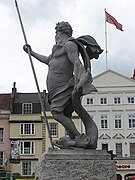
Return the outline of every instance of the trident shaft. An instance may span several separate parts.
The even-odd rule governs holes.
[[[42,100],[39,86],[36,75],[34,67],[32,60],[31,54],[29,46],[28,47],[28,54],[30,62],[32,69],[32,70],[34,77],[37,89],[40,102],[41,106],[41,109],[43,113],[43,117],[46,122],[46,124],[49,136],[50,142],[53,149],[54,147],[54,146],[52,142],[52,139],[50,131],[49,125],[45,111],[45,110]],[[19,19],[21,27],[25,42],[25,44],[29,44],[28,43],[25,32],[21,17],[19,9],[17,2],[17,0],[15,0],[15,4],[16,6],[17,12]]]

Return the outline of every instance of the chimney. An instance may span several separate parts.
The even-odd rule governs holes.
[[[17,91],[16,86],[16,82],[13,83],[12,93],[11,97],[14,98]]]
[[[15,86],[16,86],[16,82],[14,82],[13,85],[11,96],[11,100],[10,105],[11,113],[13,113],[13,106],[15,98],[15,97],[17,90]]]

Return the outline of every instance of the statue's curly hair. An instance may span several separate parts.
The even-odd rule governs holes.
[[[56,33],[58,31],[62,33],[64,33],[68,35],[69,38],[70,36],[71,38],[72,34],[73,31],[71,26],[68,22],[62,21],[63,22],[58,22],[56,25],[55,30],[56,28]]]

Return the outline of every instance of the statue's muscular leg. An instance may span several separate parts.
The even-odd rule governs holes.
[[[74,111],[72,105],[72,101],[70,100],[67,104],[67,105],[64,110],[63,113],[66,117],[68,117],[72,122],[72,119],[71,119],[73,111]],[[74,140],[75,139],[75,135],[70,131],[66,129],[67,132],[71,140],[72,138]]]
[[[62,124],[68,132],[69,133],[69,137],[72,139],[75,139],[75,137],[80,135],[80,134],[76,128],[75,125],[71,119],[63,114],[63,112],[51,111],[53,112],[51,112],[55,120]]]
[[[75,111],[79,116],[83,122],[85,127],[86,133],[86,134],[90,139],[90,141],[88,147],[90,144],[91,148],[95,149],[97,145],[98,133],[97,127],[95,123],[92,119],[90,115],[88,113],[83,107],[81,104],[80,98],[81,92],[80,92],[74,91],[72,94],[72,103]],[[81,89],[79,90],[81,91]]]

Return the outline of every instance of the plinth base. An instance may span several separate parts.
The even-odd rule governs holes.
[[[87,149],[89,150],[79,149],[72,149],[74,150],[68,149],[49,149],[47,153],[42,154],[37,165],[35,172],[35,179],[38,180],[116,180],[116,174],[115,161],[111,160],[111,156],[104,150],[95,150]]]

